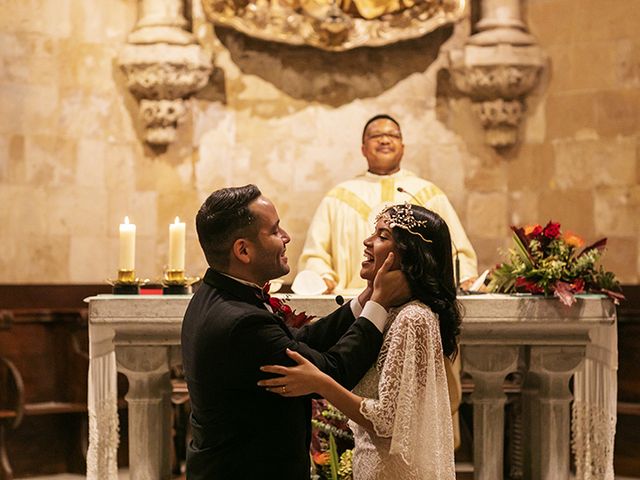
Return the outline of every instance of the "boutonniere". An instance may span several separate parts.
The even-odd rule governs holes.
[[[288,326],[295,328],[298,328],[310,322],[316,316],[308,315],[303,311],[298,313],[293,310],[290,306],[286,304],[286,300],[275,297],[269,295],[270,284],[266,283],[262,290],[264,296],[272,309],[274,314],[278,315],[284,322]]]

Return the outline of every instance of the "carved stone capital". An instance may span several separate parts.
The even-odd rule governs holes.
[[[159,44],[141,45],[135,44],[126,46],[122,51],[119,58],[119,65],[127,77],[127,85],[130,91],[138,98],[161,100],[183,98],[205,86],[211,71],[211,62],[198,45],[179,45]]]
[[[174,141],[175,139],[178,122],[183,116],[186,111],[185,102],[182,98],[172,100],[153,100],[143,99],[140,101],[139,116],[145,128],[145,138],[147,142],[153,145],[165,145]]]
[[[185,99],[205,86],[212,71],[212,61],[195,41],[192,34],[184,29],[187,23],[182,14],[182,0],[144,0],[141,5],[141,17],[118,58],[118,63],[127,78],[127,87],[140,102],[140,116],[145,128],[145,140],[152,145],[166,145],[174,141],[178,123],[186,111]]]
[[[488,100],[497,98],[508,99],[515,99],[527,94],[536,86],[542,66],[538,55],[531,59],[533,53],[539,53],[539,49],[527,47],[527,52],[522,52],[524,58],[516,58],[519,48],[510,48],[509,57],[498,55],[497,48],[493,47],[479,47],[490,51],[479,51],[478,47],[467,47],[471,52],[467,50],[465,53],[478,53],[483,55],[467,55],[463,58],[458,59],[452,56],[452,79],[456,88],[465,93],[473,100]],[[493,62],[485,63],[483,56],[493,51]]]
[[[518,127],[523,113],[524,107],[520,99],[512,100],[499,99],[474,102],[472,108],[479,118],[484,129],[486,142],[493,147],[503,147],[515,144],[517,140]]]
[[[524,111],[524,99],[537,85],[545,60],[542,50],[536,45],[534,37],[528,33],[519,18],[520,12],[517,4],[506,0],[484,0],[483,5],[488,4],[482,13],[495,16],[500,11],[500,16],[484,18],[477,25],[481,31],[468,39],[463,49],[449,52],[449,69],[453,85],[461,92],[468,96],[474,104],[473,109],[479,117],[486,132],[486,142],[496,148],[509,147],[517,142],[519,125]],[[495,6],[502,3],[501,8]]]

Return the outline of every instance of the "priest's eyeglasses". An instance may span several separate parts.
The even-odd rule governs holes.
[[[382,132],[375,132],[375,131],[370,134],[366,136],[366,140],[370,140],[381,141],[386,136],[388,140],[395,141],[400,141],[402,138],[400,131]]]

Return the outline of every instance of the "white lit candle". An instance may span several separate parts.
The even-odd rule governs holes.
[[[185,261],[185,223],[181,222],[180,221],[179,217],[176,217],[174,223],[170,224],[169,251],[169,259],[168,270],[175,270],[184,271]]]
[[[122,225],[121,223],[119,229],[120,241],[119,270],[135,270],[135,248],[136,226],[135,224],[130,224],[128,216],[126,216]]]

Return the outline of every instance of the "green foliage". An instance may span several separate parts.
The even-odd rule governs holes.
[[[351,456],[353,445],[353,435],[347,424],[347,417],[326,400],[314,400],[313,403],[311,455],[314,463],[315,472],[319,480],[352,480],[351,467]]]
[[[330,467],[331,467],[331,480],[338,480],[339,457],[338,455],[337,448],[334,436],[330,434],[329,441]]]

